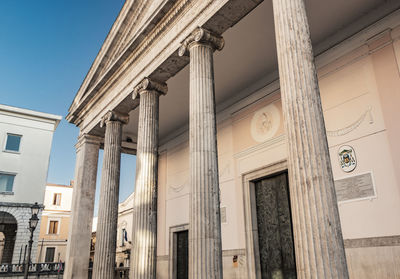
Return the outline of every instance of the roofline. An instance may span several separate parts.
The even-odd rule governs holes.
[[[53,187],[60,187],[69,188],[73,188],[73,185],[66,185],[60,184],[48,183],[47,182],[46,187],[48,186]]]
[[[0,104],[0,111],[4,111],[29,116],[51,120],[55,122],[55,127],[56,129],[58,125],[61,120],[62,120],[62,116],[46,113],[41,112],[22,108]]]

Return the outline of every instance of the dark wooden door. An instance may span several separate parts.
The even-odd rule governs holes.
[[[296,273],[294,251],[294,246],[290,208],[287,173],[283,173],[263,179],[255,183],[255,190],[258,234],[261,270],[263,279],[281,278],[296,278]]]
[[[176,278],[179,279],[187,279],[188,277],[188,232],[186,229],[185,231],[181,231],[176,233],[176,256],[177,254],[176,263]]]

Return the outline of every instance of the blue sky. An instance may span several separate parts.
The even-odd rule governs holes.
[[[89,69],[120,10],[124,2],[123,0],[19,0],[0,0],[0,103],[13,106],[66,116],[69,107],[86,74]],[[78,133],[78,128],[63,119],[56,131],[54,136],[48,176],[48,182],[66,184],[74,177],[75,155],[75,145]],[[120,199],[122,201],[133,191],[135,171],[135,156],[122,155]],[[101,170],[102,153],[100,151],[99,170]],[[99,171],[97,188],[99,190],[100,175]]]

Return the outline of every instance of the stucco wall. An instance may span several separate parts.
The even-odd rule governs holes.
[[[398,145],[400,138],[398,105],[400,104],[400,83],[398,62],[400,58],[400,45],[396,39],[392,42],[396,30],[391,34],[380,34],[361,47],[346,52],[339,58],[318,70],[321,94],[333,170],[335,180],[368,172],[372,172],[376,196],[369,199],[339,203],[339,208],[344,239],[354,239],[400,235],[400,223],[398,219],[400,208],[399,162],[400,152]],[[226,222],[222,222],[222,245],[225,252],[245,249],[245,240],[242,183],[242,175],[267,165],[286,159],[286,144],[284,134],[282,108],[279,91],[272,86],[268,86],[253,94],[263,96],[260,100],[238,108],[218,123],[218,151],[221,197],[221,207],[226,207]],[[169,227],[189,223],[189,166],[188,135],[184,134],[167,143],[161,150],[159,165],[159,188],[158,243],[159,266],[162,271],[168,267],[169,241]],[[354,247],[347,249],[347,254],[351,278],[390,278],[384,274],[396,274],[394,260],[400,256],[399,249],[391,244],[380,247]],[[339,165],[338,148],[344,144],[352,146],[356,152],[357,168],[350,173],[344,172]],[[264,139],[257,139],[256,116],[266,106],[275,117],[270,124],[274,132]],[[224,258],[225,274],[232,274],[228,278],[246,278],[237,271],[241,267],[230,264],[231,259]],[[367,274],[365,266],[379,271]]]
[[[1,202],[26,203],[32,203],[37,202],[41,204],[43,203],[48,167],[53,135],[56,125],[56,121],[36,118],[0,110],[0,171],[8,172],[16,174],[12,195],[1,195]],[[7,137],[7,133],[22,135],[20,146],[20,151],[17,153],[4,152]]]

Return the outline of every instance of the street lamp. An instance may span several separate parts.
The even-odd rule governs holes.
[[[24,279],[27,279],[28,277],[29,264],[31,259],[31,253],[33,241],[33,234],[39,221],[38,215],[40,208],[40,207],[36,201],[35,203],[31,208],[32,216],[29,220],[29,224],[30,238],[29,243],[27,260],[25,261],[24,272]]]

